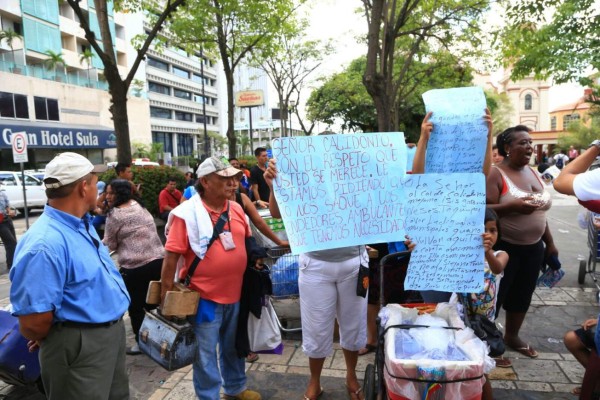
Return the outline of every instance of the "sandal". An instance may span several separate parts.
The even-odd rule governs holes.
[[[349,399],[352,400],[364,400],[364,397],[361,397],[362,387],[358,386],[360,387],[358,389],[354,391],[347,386],[346,386],[348,394]]]
[[[308,397],[305,393],[303,396],[303,400],[316,400],[320,398],[323,395],[324,391],[322,387],[321,386],[320,391],[317,395],[310,397]]]
[[[376,345],[366,344],[367,345],[359,350],[358,351],[358,355],[361,356],[371,353],[376,351],[377,347]]]
[[[539,357],[537,351],[532,348],[528,343],[526,346],[522,347],[513,347],[509,345],[509,347],[513,350],[518,352],[527,357],[531,358],[535,358]]]
[[[259,355],[256,353],[251,352],[246,356],[245,361],[249,363],[253,363],[259,359]]]
[[[580,386],[573,388],[571,392],[573,395],[580,396],[582,391],[582,387]]]
[[[493,359],[495,360],[496,366],[496,367],[501,368],[508,368],[512,367],[512,363],[510,359],[505,358],[502,356],[498,356],[500,357],[494,357]]]

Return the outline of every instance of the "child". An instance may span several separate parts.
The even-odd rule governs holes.
[[[494,321],[495,317],[497,295],[500,282],[505,268],[508,261],[508,254],[503,251],[494,251],[493,247],[498,239],[499,235],[499,223],[497,214],[491,208],[486,208],[484,221],[485,225],[485,232],[482,236],[483,240],[485,256],[484,279],[484,289],[479,293],[472,293],[467,295],[467,300],[469,304],[469,309],[475,313],[486,316],[490,321]],[[486,374],[486,382],[483,387],[483,394],[482,399],[493,399],[491,385],[488,377]],[[495,358],[497,367],[509,368],[512,364],[511,361],[500,356]]]
[[[566,348],[568,349],[584,368],[587,368],[589,358],[592,350],[596,350],[596,345],[594,341],[594,338],[596,334],[598,321],[597,319],[588,319],[583,323],[579,329],[567,332],[564,337],[564,343]],[[573,395],[581,395],[581,387],[577,387],[571,391]]]

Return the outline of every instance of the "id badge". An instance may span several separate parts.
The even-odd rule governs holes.
[[[227,231],[223,231],[219,236],[221,242],[225,251],[228,251],[232,250],[236,248],[231,232]]]

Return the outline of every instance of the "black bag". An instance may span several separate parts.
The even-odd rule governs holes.
[[[466,316],[465,321],[466,326],[471,328],[474,332],[476,336],[487,343],[489,347],[489,355],[492,357],[498,357],[505,353],[505,346],[502,333],[498,329],[495,323],[491,321],[485,316],[480,314],[474,313],[466,296],[467,295],[460,295]]]
[[[173,371],[191,364],[195,361],[197,353],[197,348],[196,339],[192,325],[186,320],[172,321],[165,318],[156,310],[147,311],[139,332],[139,345],[141,351],[168,371]]]
[[[357,282],[356,295],[365,298],[369,287],[369,268],[360,264]]]

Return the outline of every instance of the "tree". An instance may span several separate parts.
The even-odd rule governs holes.
[[[521,78],[533,73],[539,78],[551,77],[558,83],[562,83],[577,80],[584,85],[589,83],[589,68],[600,70],[600,54],[599,50],[600,36],[600,13],[596,0],[520,0],[507,4],[506,9],[506,25],[494,33],[501,50],[498,55],[501,61],[512,67],[512,77]]]
[[[466,46],[460,46],[461,43],[477,44],[479,28],[476,23],[478,17],[488,6],[488,0],[362,0],[368,25],[367,44],[367,61],[363,81],[369,94],[372,98],[377,112],[378,130],[384,132],[396,130],[398,126],[397,104],[399,91],[406,81],[406,75],[418,55],[423,53],[423,48],[434,49],[451,49],[454,54],[461,54]],[[405,50],[399,52],[398,46]]]
[[[87,71],[88,85],[90,82],[90,71],[92,64],[92,60],[95,56],[92,51],[88,48],[85,48],[83,52],[80,55],[79,60],[81,64],[86,64],[88,68],[87,67]]]
[[[346,70],[329,78],[324,84],[312,92],[307,104],[309,119],[322,121],[332,125],[336,119],[341,121],[343,130],[373,132],[378,130],[375,106],[362,81],[366,65],[366,57],[362,57],[353,61]],[[438,52],[434,54],[429,54],[426,62],[414,61],[404,75],[404,81],[398,92],[395,114],[398,118],[397,130],[404,132],[408,141],[416,141],[420,132],[420,127],[425,111],[422,99],[422,94],[430,89],[466,86],[471,85],[472,77],[472,69],[467,65],[461,65],[449,52]]]
[[[290,31],[283,32],[275,40],[277,45],[276,50],[258,65],[267,75],[277,91],[281,115],[286,116],[290,115],[288,107],[293,96],[296,105],[300,103],[300,95],[308,77],[320,66],[324,57],[332,52],[331,44],[325,44],[317,40],[304,40],[302,32]],[[314,122],[308,129],[300,117],[299,107],[295,106],[293,111],[297,116],[302,129],[306,136],[310,135],[314,127]],[[282,133],[287,130],[286,124],[282,122]],[[306,26],[303,22],[297,26]]]
[[[188,0],[186,3],[188,11],[184,17],[173,20],[170,32],[177,38],[177,42],[191,52],[217,52],[221,60],[226,81],[227,99],[227,135],[229,146],[229,158],[236,157],[236,137],[234,129],[234,73],[239,64],[252,53],[254,59],[260,59],[271,53],[273,46],[273,38],[277,36],[280,31],[290,29],[290,17],[295,10],[294,0],[265,1],[261,0]]]
[[[14,52],[14,42],[16,39],[20,39],[23,37],[12,29],[7,29],[9,30],[4,30],[0,31],[0,43],[3,39],[11,49],[11,54],[13,61],[13,65],[16,66],[16,62]]]
[[[494,130],[494,134],[499,134],[511,126],[510,116],[513,110],[512,104],[506,93],[497,93],[489,90],[485,90],[484,93],[487,105],[492,115],[492,119]]]
[[[114,0],[114,7],[116,11],[123,11],[132,12],[144,10],[155,16],[150,25],[150,32],[141,39],[135,58],[126,77],[121,77],[117,66],[117,62],[113,46],[113,39],[110,33],[107,0],[93,0],[99,25],[99,32],[94,32],[91,28],[89,17],[90,13],[81,9],[79,4],[80,0],[66,0],[76,14],[85,33],[85,37],[102,62],[104,69],[104,75],[109,86],[109,91],[111,98],[111,105],[109,109],[112,115],[117,143],[117,161],[127,163],[131,162],[131,148],[127,108],[127,95],[129,87],[148,49],[159,31],[167,24],[167,20],[173,15],[184,2],[184,0],[167,0],[163,2],[148,2],[144,0]]]
[[[63,72],[64,72],[66,64],[62,53],[58,53],[51,50],[47,50],[43,53],[49,57],[44,61],[48,68],[53,70],[54,75],[54,79],[59,80],[59,78],[56,74],[56,69],[59,64],[63,66]]]
[[[377,122],[373,102],[362,82],[366,61],[365,56],[352,61],[345,71],[335,74],[324,80],[321,86],[312,91],[307,102],[307,117],[311,122],[321,121],[329,125],[334,124],[338,119],[341,123],[342,131],[350,131],[373,132],[377,130]]]
[[[590,125],[588,126],[581,121],[576,121],[570,124],[567,129],[567,132],[561,133],[558,138],[557,148],[562,149],[568,149],[571,145],[578,149],[586,149],[593,140],[597,139],[600,128],[600,119],[597,117],[592,117]]]

